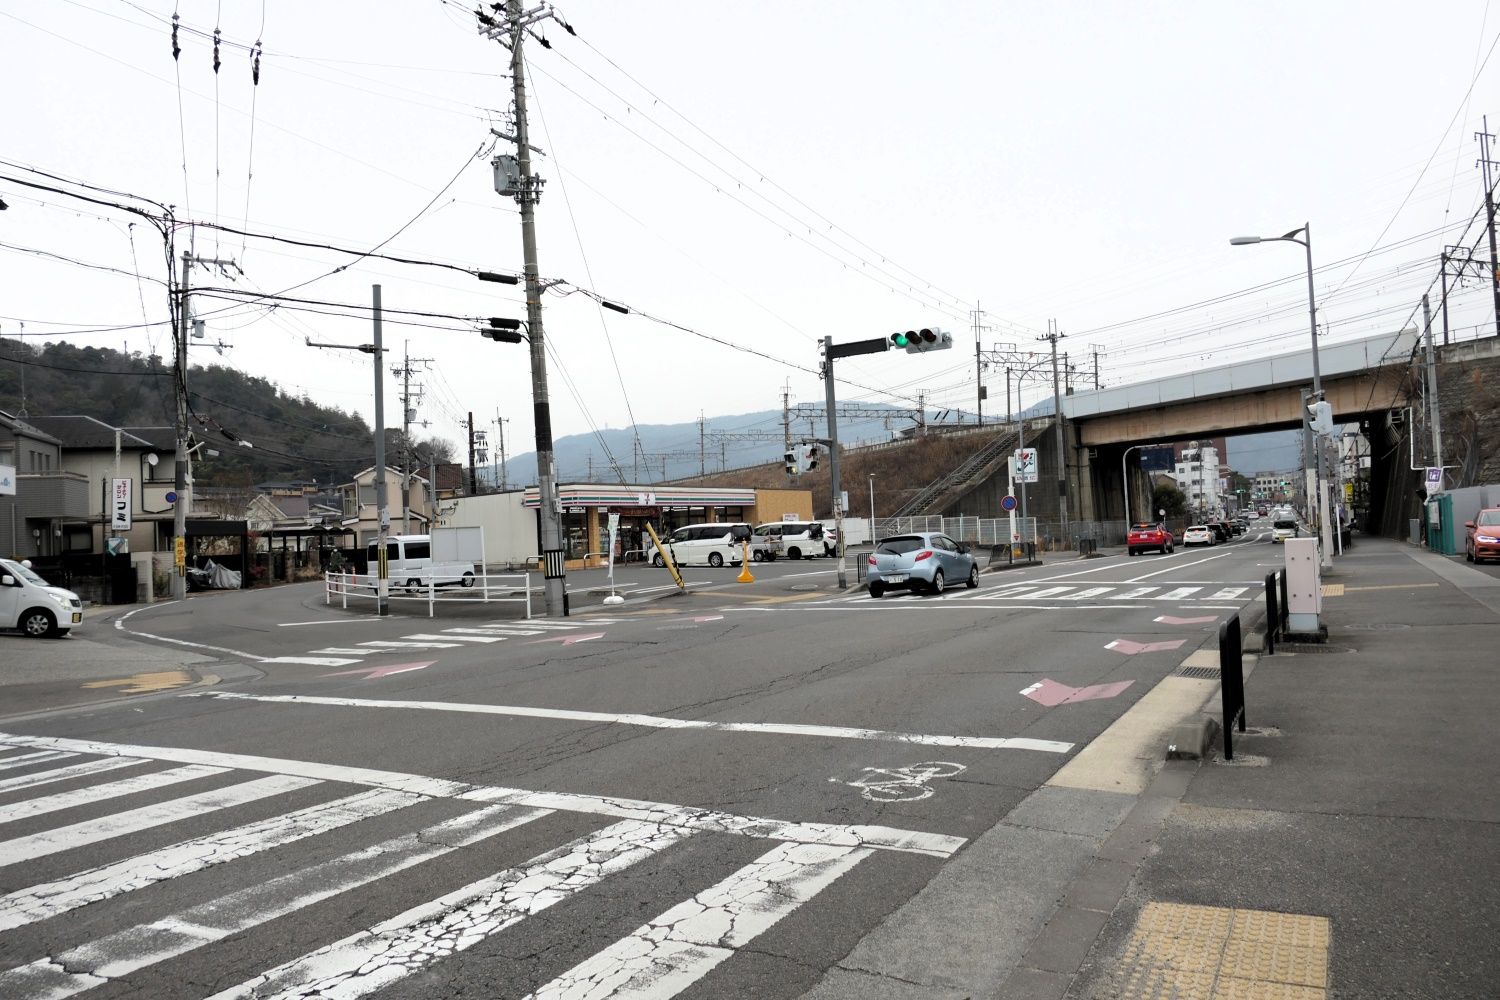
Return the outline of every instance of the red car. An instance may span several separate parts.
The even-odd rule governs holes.
[[[1488,508],[1479,511],[1473,521],[1465,522],[1466,534],[1465,549],[1466,559],[1471,562],[1478,562],[1488,559],[1500,559],[1500,508]]]
[[[1175,540],[1172,533],[1161,524],[1141,523],[1133,526],[1128,533],[1127,544],[1130,557],[1149,549],[1156,549],[1165,554],[1173,553]]]

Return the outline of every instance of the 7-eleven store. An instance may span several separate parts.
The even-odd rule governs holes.
[[[562,541],[569,569],[593,567],[605,563],[609,513],[621,515],[615,550],[616,561],[634,561],[650,540],[644,528],[648,521],[660,536],[688,524],[727,522],[759,523],[786,520],[807,520],[813,518],[811,491],[730,488],[569,484],[558,486],[562,515]],[[530,510],[540,507],[537,487],[526,489],[522,505]]]

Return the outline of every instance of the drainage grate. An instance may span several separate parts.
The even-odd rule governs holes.
[[[1177,676],[1200,679],[1219,680],[1221,675],[1219,667],[1197,666],[1188,666],[1180,668],[1177,672]]]
[[[1278,655],[1283,653],[1300,654],[1324,654],[1349,653],[1354,651],[1352,647],[1330,644],[1277,642],[1276,651]]]
[[[1405,630],[1410,628],[1409,624],[1384,622],[1374,622],[1370,623],[1355,623],[1342,626],[1343,630],[1356,631],[1388,631]]]

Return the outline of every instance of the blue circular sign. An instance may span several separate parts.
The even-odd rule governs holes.
[[[170,504],[175,503],[179,497],[175,491],[170,491],[165,494],[164,500]]]
[[[1002,509],[1008,512],[1016,509],[1017,505],[1017,501],[1015,497],[1011,495],[1007,495],[1001,499],[1001,505]]]

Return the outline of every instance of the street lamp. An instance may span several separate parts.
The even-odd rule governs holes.
[[[1282,241],[1298,243],[1304,247],[1306,256],[1313,384],[1313,395],[1319,403],[1323,400],[1319,363],[1313,266],[1311,252],[1310,222],[1279,237],[1244,236],[1230,238],[1230,244],[1236,246]],[[1328,501],[1321,444],[1314,448],[1318,496],[1316,500],[1322,545],[1321,565],[1324,569],[1331,568],[1332,540],[1327,508]],[[1307,428],[1307,413],[1304,405],[1303,424]]]

